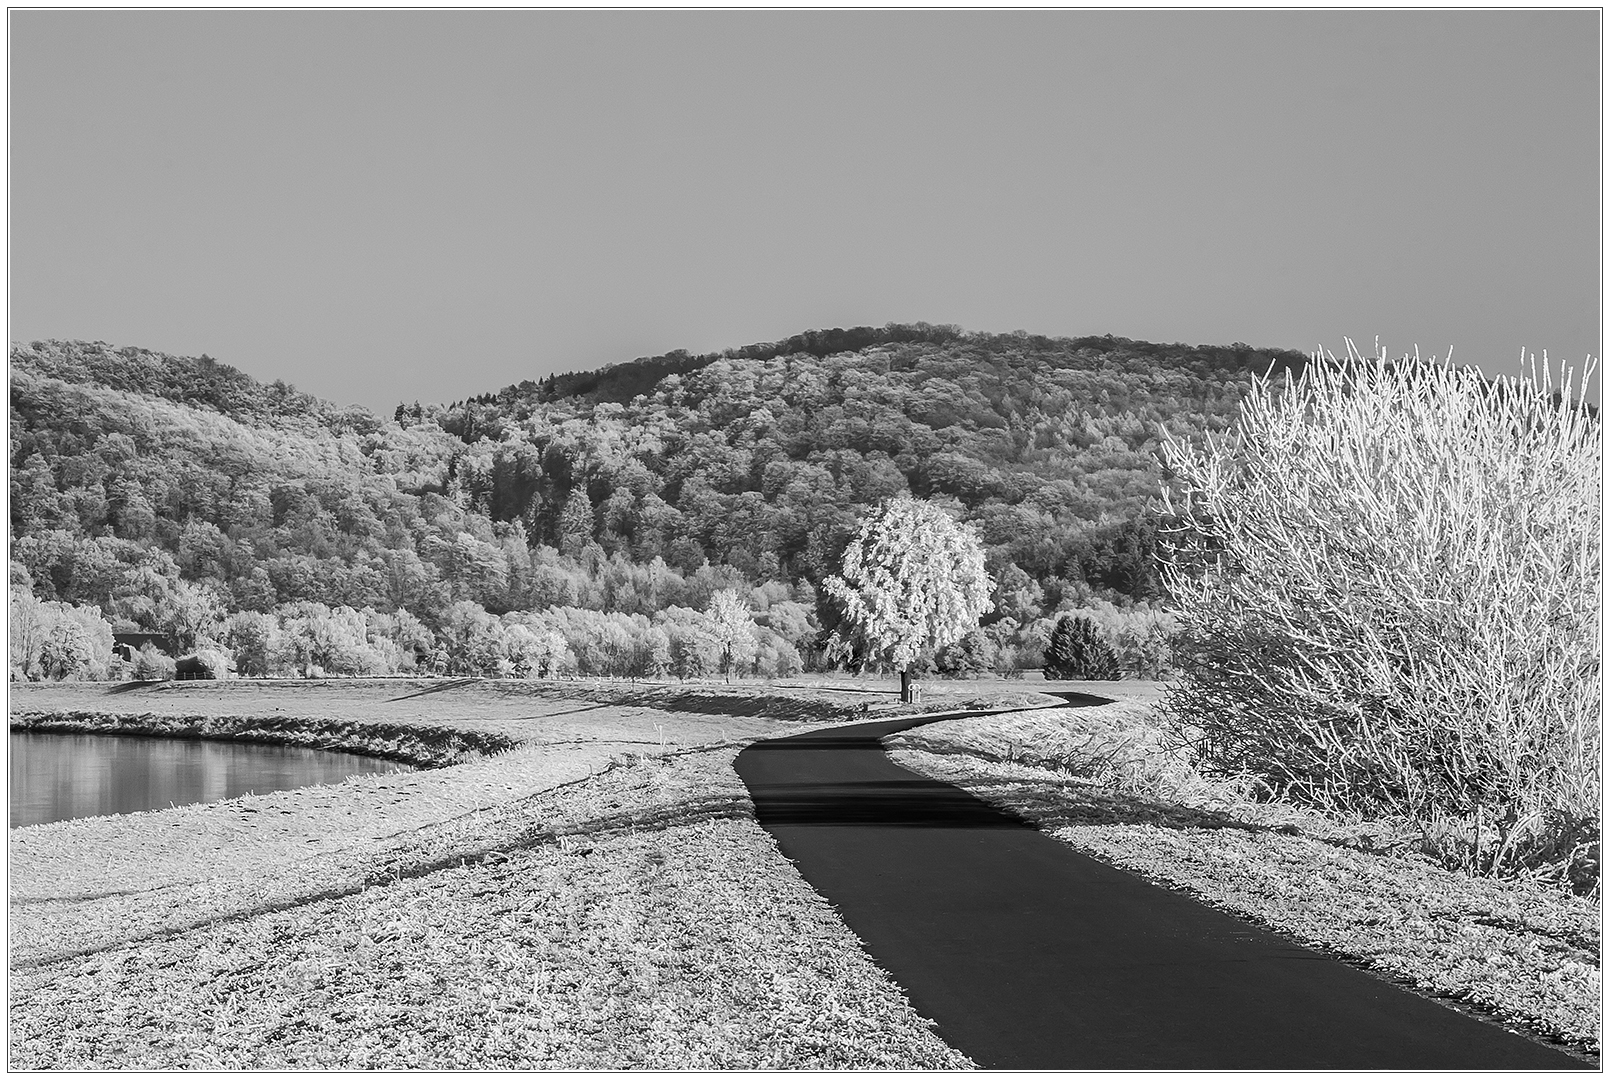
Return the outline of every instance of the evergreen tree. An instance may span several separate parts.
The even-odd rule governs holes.
[[[1120,676],[1117,657],[1088,617],[1065,615],[1057,622],[1045,651],[1044,676],[1052,680],[1117,680]]]
[[[579,558],[587,545],[593,542],[595,523],[593,507],[584,487],[578,486],[571,491],[563,505],[559,520],[560,550],[572,558]]]

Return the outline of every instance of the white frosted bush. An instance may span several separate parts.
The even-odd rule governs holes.
[[[173,679],[176,674],[176,661],[147,641],[135,655],[132,676],[135,680],[146,681],[160,681]]]
[[[1169,442],[1166,456],[1178,489],[1168,500],[1182,525],[1165,538],[1165,580],[1180,609],[1176,660],[1184,674],[1166,702],[1176,725],[1195,740],[1202,762],[1222,773],[1258,777],[1276,793],[1331,810],[1409,819],[1429,849],[1452,865],[1479,873],[1596,874],[1600,763],[1601,427],[1581,397],[1573,401],[1568,371],[1557,394],[1547,371],[1497,382],[1437,360],[1364,358],[1349,344],[1344,361],[1321,355],[1296,380],[1260,380],[1244,401],[1237,429],[1196,448]]]

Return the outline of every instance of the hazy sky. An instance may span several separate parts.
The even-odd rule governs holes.
[[[529,378],[683,348],[705,352],[823,327],[923,320],[981,330],[1340,349],[1344,338],[1436,352],[1508,372],[1522,346],[1576,363],[1600,352],[1599,13],[1525,10],[1401,12],[242,12],[14,11],[10,13],[10,339],[84,338],[212,357],[341,402],[449,401]]]

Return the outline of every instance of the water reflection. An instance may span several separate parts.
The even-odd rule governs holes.
[[[261,793],[340,781],[352,775],[409,770],[407,765],[351,754],[276,745],[164,738],[11,732],[9,747],[9,824],[12,828],[82,817],[133,812],[221,800],[252,792]]]

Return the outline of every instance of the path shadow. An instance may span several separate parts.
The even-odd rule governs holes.
[[[1045,831],[1066,827],[1110,825],[1139,825],[1178,830],[1233,829],[1252,834],[1277,834],[1300,837],[1338,849],[1375,854],[1412,847],[1408,842],[1385,840],[1369,829],[1333,829],[1311,823],[1303,824],[1293,821],[1250,821],[1224,809],[1176,803],[1122,791],[1092,783],[1043,782],[979,773],[952,778],[952,783],[963,784],[980,799]]]
[[[1144,825],[1181,830],[1230,828],[1251,832],[1276,832],[1322,839],[1286,823],[1247,822],[1223,810],[1184,805],[1077,781],[1038,783],[1022,778],[976,773],[946,781],[932,780],[895,763],[885,755],[884,737],[931,722],[927,716],[910,716],[894,720],[869,722],[758,742],[739,755],[738,770],[753,794],[759,820],[781,824],[871,824],[988,827],[1021,826],[1047,831],[1066,826],[1097,825]],[[756,758],[763,754],[779,765],[801,752],[825,752],[872,755],[880,778],[840,784],[766,783],[773,770]],[[999,764],[1003,759],[971,752],[954,758],[976,757]],[[744,768],[745,758],[755,761],[757,769]],[[988,715],[988,710],[960,715]]]
[[[833,735],[830,728],[827,734],[813,734],[809,741],[786,738],[767,740],[762,744],[756,744],[768,752],[786,752],[836,750],[878,750],[881,744],[878,738],[851,734]]]
[[[117,695],[129,693],[146,687],[156,685],[154,682],[138,681],[130,681],[113,686],[105,692],[109,695]]]
[[[778,687],[786,689],[800,689],[838,693],[850,693],[868,695],[898,696],[900,692],[897,688],[853,687],[845,687],[828,685],[788,684],[778,683]]]
[[[1081,783],[1050,785],[980,774],[941,781],[924,777],[887,759],[877,733],[865,730],[817,733],[759,742],[739,755],[738,770],[750,789],[761,824],[867,824],[975,828],[1028,827],[1048,831],[1062,826],[1136,824],[1176,829],[1240,828],[1249,831],[1286,831],[1279,827],[1243,822],[1224,812],[1178,805]],[[792,774],[796,766],[782,764],[800,753],[862,753],[879,759],[873,768],[884,774],[874,779],[839,783],[767,782],[777,766]],[[745,768],[747,758],[758,767]],[[759,760],[761,754],[777,765]]]
[[[514,722],[525,721],[534,721],[545,720],[616,707],[610,703],[588,705],[577,708],[526,717],[519,717],[513,718]]]
[[[1115,703],[1117,699],[1085,693],[1069,691],[1056,691],[1042,690],[1037,692],[1066,701],[1069,706],[1082,708],[1087,707],[1093,707]]]
[[[1177,804],[1092,785],[1080,784],[1052,787],[1012,780],[981,776],[965,781],[977,786],[982,801],[990,802],[991,787],[1009,789],[1009,798],[1024,819],[1047,831],[1062,827],[1097,825],[1144,825],[1174,829],[1237,829],[1249,832],[1280,832],[1290,834],[1299,831],[1288,825],[1250,822],[1235,817],[1225,811]]]
[[[993,807],[955,786],[920,778],[825,784],[750,783],[749,787],[758,822],[764,825],[874,825],[931,828],[1023,828],[1032,826],[1016,816]]]
[[[863,718],[867,713],[865,704],[831,704],[758,691],[753,693],[724,693],[718,685],[666,686],[643,690],[623,688],[611,694],[609,703],[621,706],[638,707],[662,711],[776,720],[800,720],[813,721],[842,720],[851,721]]]
[[[388,699],[388,703],[442,692],[465,687],[480,682],[479,678],[465,678],[445,681],[414,693],[402,695],[396,698]]]

